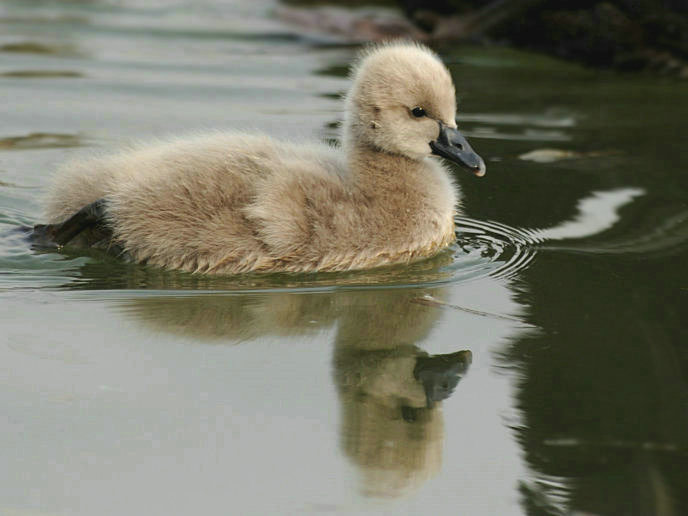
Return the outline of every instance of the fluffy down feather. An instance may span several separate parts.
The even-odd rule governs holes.
[[[135,260],[169,268],[208,273],[238,273],[252,271],[331,271],[368,268],[397,263],[406,263],[434,255],[453,241],[457,191],[444,167],[431,154],[428,142],[438,137],[437,120],[455,128],[455,90],[448,71],[431,51],[419,45],[396,43],[368,49],[352,72],[353,83],[345,103],[346,109],[341,148],[319,144],[299,144],[277,141],[264,135],[221,132],[133,147],[111,156],[91,158],[71,163],[59,170],[46,201],[46,217],[51,224],[59,223],[90,203],[104,198],[112,240]],[[411,115],[410,110],[421,105],[429,115],[422,121]]]

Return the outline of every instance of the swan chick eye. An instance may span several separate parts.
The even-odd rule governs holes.
[[[421,117],[426,116],[426,111],[421,107],[416,107],[411,110],[411,112],[414,117],[420,118]]]

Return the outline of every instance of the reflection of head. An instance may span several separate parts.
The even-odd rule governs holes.
[[[353,345],[338,345],[335,356],[335,378],[342,406],[341,438],[343,450],[362,470],[364,494],[379,497],[397,497],[413,489],[438,472],[441,463],[443,431],[443,420],[438,402],[449,396],[470,363],[472,354],[468,351],[462,351],[449,355],[429,356],[414,345],[389,346],[387,341],[383,349],[372,349],[369,342],[362,349]]]
[[[428,356],[418,356],[414,370],[414,377],[422,383],[425,391],[427,404],[430,407],[436,402],[440,401],[449,397],[472,361],[472,356],[471,352],[466,350],[446,355]]]

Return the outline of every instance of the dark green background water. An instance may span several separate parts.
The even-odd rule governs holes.
[[[200,277],[123,264],[104,257],[34,252],[15,229],[39,221],[40,195],[57,165],[73,156],[116,147],[127,141],[214,128],[256,129],[289,139],[335,139],[341,106],[336,96],[348,87],[343,73],[357,50],[280,22],[271,2],[97,1],[0,1],[0,415],[0,514],[121,514],[333,513],[679,515],[688,512],[688,243],[687,84],[672,79],[601,72],[505,49],[449,46],[438,49],[452,71],[460,101],[459,123],[489,166],[482,180],[455,172],[463,193],[466,219],[457,219],[459,243],[438,258],[410,267],[340,275]],[[416,369],[429,356],[459,353],[463,376],[450,397],[429,407]],[[565,159],[543,162],[520,158],[559,156],[545,149],[572,151]]]

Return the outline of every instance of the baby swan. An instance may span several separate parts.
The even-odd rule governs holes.
[[[453,161],[481,176],[485,171],[484,163],[455,128],[455,92],[450,74],[437,56],[426,47],[410,43],[392,43],[367,49],[352,70],[352,86],[346,98],[341,148],[280,142],[263,135],[218,133],[131,149],[120,154],[73,163],[60,170],[48,195],[46,213],[49,224],[34,227],[35,237],[62,245],[87,245],[115,250],[135,261],[175,269],[203,273],[343,271],[409,262],[432,256],[453,242],[457,192],[448,173],[432,153]]]

